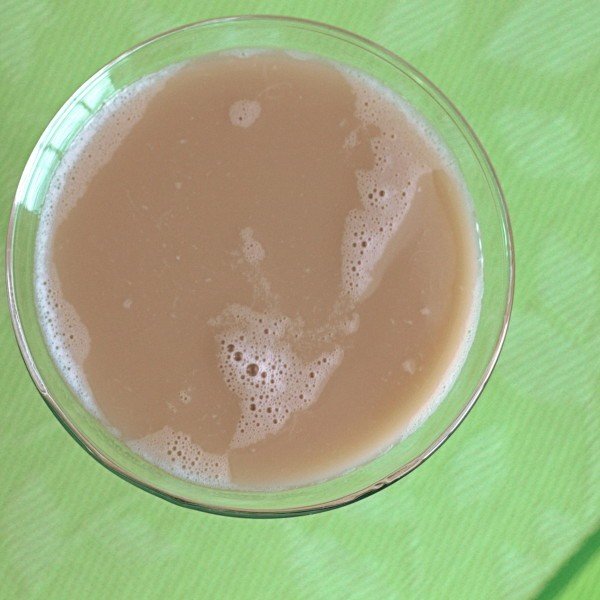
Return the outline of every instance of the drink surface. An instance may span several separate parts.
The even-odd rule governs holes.
[[[476,232],[468,198],[444,147],[392,93],[362,74],[316,58],[281,51],[239,52],[203,58],[152,76],[124,90],[93,119],[66,154],[52,183],[42,214],[36,250],[36,292],[40,321],[57,365],[82,402],[134,450],[157,465],[181,477],[212,486],[268,489],[305,484],[334,476],[375,456],[416,427],[438,403],[460,368],[476,323],[481,290]]]

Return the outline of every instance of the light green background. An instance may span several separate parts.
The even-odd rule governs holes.
[[[358,504],[323,515],[276,521],[246,521],[206,515],[179,508],[137,490],[104,470],[81,450],[53,418],[27,376],[11,332],[3,288],[0,297],[0,598],[169,598],[173,597],[289,599],[372,598],[458,598],[599,597],[600,417],[600,379],[599,160],[600,22],[598,1],[537,0],[481,2],[475,0],[413,1],[185,1],[1,0],[0,5],[0,235],[5,236],[10,203],[26,158],[45,125],[72,91],[103,64],[134,43],[162,30],[203,18],[246,12],[290,14],[329,22],[367,36],[402,55],[432,78],[457,104],[478,133],[496,165],[513,217],[518,263],[516,302],[508,340],[497,369],[476,408],[458,432],[428,463],[400,483]]]

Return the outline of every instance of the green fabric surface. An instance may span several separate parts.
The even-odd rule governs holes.
[[[600,5],[594,0],[529,0],[491,3],[472,0],[359,2],[345,0],[183,1],[4,0],[0,1],[0,141],[0,235],[4,240],[12,197],[29,152],[51,117],[77,86],[110,59],[138,41],[166,29],[199,19],[246,12],[286,14],[330,22],[371,38],[408,59],[446,92],[474,127],[492,158],[507,196],[513,222],[517,255],[517,288],[511,329],[498,366],[477,406],[452,439],[423,466],[401,482],[357,504],[325,514],[286,520],[254,521],[212,516],[176,507],[139,490],[112,475],[83,452],[55,420],[38,395],[20,358],[10,325],[4,287],[0,292],[0,557],[0,598],[154,598],[173,597],[289,599],[372,598],[503,598],[600,597],[599,524],[600,490],[600,341],[599,173]]]

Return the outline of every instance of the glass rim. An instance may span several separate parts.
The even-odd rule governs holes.
[[[472,128],[452,101],[426,76],[403,58],[370,39],[340,27],[308,19],[280,15],[251,14],[210,18],[175,27],[150,37],[126,50],[100,68],[71,94],[47,125],[34,147],[25,165],[17,187],[8,222],[5,257],[7,296],[10,317],[19,349],[29,374],[45,402],[59,422],[83,449],[108,470],[135,486],[178,505],[216,514],[243,517],[288,517],[316,513],[347,505],[369,496],[400,480],[421,465],[445,443],[464,420],[483,391],[496,364],[507,334],[513,303],[515,280],[515,263],[513,234],[505,197],[497,175],[486,150]],[[489,359],[471,394],[458,413],[446,428],[419,454],[388,475],[367,486],[328,501],[289,508],[231,508],[200,502],[178,495],[146,481],[114,461],[83,433],[62,409],[50,394],[33,358],[22,324],[16,298],[13,250],[18,209],[36,163],[37,155],[55,125],[84,91],[113,67],[144,47],[181,32],[219,24],[253,22],[259,21],[276,23],[328,33],[375,55],[409,76],[415,84],[425,91],[450,118],[468,144],[476,159],[490,189],[491,195],[499,212],[507,260],[505,308]],[[266,495],[278,493],[265,491]]]

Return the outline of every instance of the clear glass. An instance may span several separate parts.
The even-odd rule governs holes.
[[[163,33],[129,50],[101,69],[75,92],[49,124],[29,158],[18,187],[10,219],[6,253],[8,294],[12,321],[20,349],[33,380],[50,409],[78,443],[107,468],[128,481],[156,495],[187,507],[229,515],[265,517],[298,515],[317,512],[348,504],[382,489],[414,470],[442,445],[465,418],[484,388],[498,357],[506,333],[512,302],[514,279],[514,258],[509,220],[500,185],[483,147],[460,113],[432,82],[402,59],[374,43],[346,31],[310,21],[274,16],[243,16],[204,21]],[[369,73],[410,103],[439,135],[455,159],[471,197],[479,231],[483,261],[483,295],[480,317],[470,352],[457,380],[439,407],[420,428],[379,457],[336,478],[321,483],[283,491],[251,492],[211,488],[182,480],[143,460],[114,437],[86,410],[61,377],[47,349],[37,317],[33,281],[34,248],[40,213],[50,181],[68,145],[107,100],[131,83],[162,68],[209,52],[252,47],[284,48],[313,53]]]

